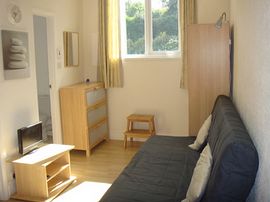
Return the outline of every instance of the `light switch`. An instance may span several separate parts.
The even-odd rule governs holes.
[[[61,49],[59,48],[57,48],[57,59],[60,60],[61,60],[63,53]]]

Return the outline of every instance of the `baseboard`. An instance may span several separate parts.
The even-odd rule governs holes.
[[[110,133],[110,139],[113,140],[123,140],[124,138],[123,132],[112,132],[114,133]],[[166,136],[181,137],[190,136],[187,134],[180,134],[182,135],[176,134],[172,134],[165,132],[159,132],[155,135]],[[136,141],[146,141],[143,139],[139,139],[137,140],[136,138]]]

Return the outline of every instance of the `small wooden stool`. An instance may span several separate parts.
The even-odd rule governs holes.
[[[155,130],[154,115],[146,115],[132,114],[127,117],[127,130],[124,134],[124,148],[128,147],[127,146],[127,138],[130,137],[131,142],[133,142],[133,138],[148,138],[153,135],[155,135]],[[135,129],[133,128],[134,122],[144,122],[149,124],[149,128],[148,130],[140,129]]]

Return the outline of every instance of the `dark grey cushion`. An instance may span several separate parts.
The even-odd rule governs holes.
[[[193,150],[188,147],[188,145],[194,142],[195,138],[191,137],[177,137],[153,136],[145,143],[122,173],[115,181],[100,201],[105,202],[179,202],[184,199],[193,173],[193,170],[199,157],[199,152]]]
[[[213,160],[213,165],[212,170],[205,193],[202,200],[204,202],[236,202],[245,201],[254,183],[258,167],[258,155],[255,147],[238,113],[230,99],[225,96],[219,96],[215,104],[212,114],[212,122],[209,131],[208,141],[212,152]]]

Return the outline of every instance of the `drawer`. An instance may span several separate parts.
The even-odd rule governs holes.
[[[91,127],[92,126],[103,118],[106,117],[107,117],[107,109],[106,104],[103,105],[95,109],[88,111],[88,125]]]
[[[99,89],[87,92],[86,94],[87,100],[87,105],[91,105],[95,104],[99,101],[105,98],[106,94],[106,90],[103,88],[99,88]]]
[[[105,136],[103,135],[108,133],[108,127],[107,122],[105,122],[98,127],[90,130],[89,132],[90,142],[90,146],[92,146],[99,140]]]

